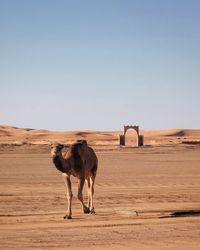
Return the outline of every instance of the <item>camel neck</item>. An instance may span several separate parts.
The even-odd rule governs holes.
[[[60,156],[57,156],[53,157],[53,162],[57,169],[62,172],[64,173],[65,171],[62,161],[60,158]]]

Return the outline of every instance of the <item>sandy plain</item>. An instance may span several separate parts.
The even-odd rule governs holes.
[[[199,143],[200,135],[199,131],[179,130],[146,132],[145,146],[140,148],[128,146],[119,148],[117,138],[118,132],[107,133],[99,132],[66,132],[61,134],[42,131],[20,129],[2,126],[0,132],[0,249],[14,250],[45,249],[136,249],[140,250],[153,249],[200,249],[200,214],[193,215],[186,213],[192,210],[200,211],[200,147]],[[95,203],[96,215],[83,214],[79,203],[76,197],[77,191],[77,180],[72,177],[73,187],[73,220],[63,220],[67,205],[65,188],[60,173],[56,170],[51,161],[49,141],[63,141],[67,143],[83,137],[89,141],[94,148],[99,159],[99,166],[95,186]],[[185,216],[173,216],[172,212],[182,211],[186,212]],[[130,133],[130,144],[135,140]]]

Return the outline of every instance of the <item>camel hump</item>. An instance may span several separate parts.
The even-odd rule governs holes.
[[[85,140],[77,140],[74,144],[73,142],[71,149],[72,147],[72,151],[76,156],[77,154],[82,155],[88,147],[87,141]]]
[[[71,147],[73,152],[76,153],[78,149],[85,148],[83,147],[87,146],[87,141],[85,140],[78,140],[74,143],[73,143]]]
[[[80,144],[87,144],[87,140],[77,140],[77,143]]]
[[[76,142],[71,145],[71,150],[72,156],[74,160],[74,164],[72,168],[76,171],[74,172],[78,172],[77,173],[83,170],[83,163],[81,158],[81,154],[83,150],[82,147],[85,144],[79,141]]]

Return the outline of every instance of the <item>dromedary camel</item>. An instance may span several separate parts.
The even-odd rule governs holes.
[[[67,193],[68,207],[67,213],[64,217],[64,219],[72,219],[72,197],[73,197],[70,177],[71,175],[78,178],[78,198],[81,202],[83,209],[83,213],[89,213],[94,214],[95,212],[93,203],[94,185],[98,164],[98,160],[96,155],[93,149],[87,145],[87,141],[83,140],[79,140],[70,146],[65,153],[61,153],[64,146],[65,145],[59,144],[52,145],[51,150],[52,159],[54,164],[58,170],[62,172],[62,176],[66,185],[67,189]],[[84,183],[86,179],[88,190],[87,188],[88,194],[88,201],[87,206],[84,204],[82,190],[83,192]]]

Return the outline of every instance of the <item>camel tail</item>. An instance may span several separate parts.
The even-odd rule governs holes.
[[[96,177],[98,166],[98,161],[96,161],[93,166],[92,171],[93,176]]]
[[[96,175],[98,167],[98,159],[94,151],[91,147],[88,148],[90,149],[93,159],[93,166],[91,170],[92,173],[95,178],[96,176]]]

